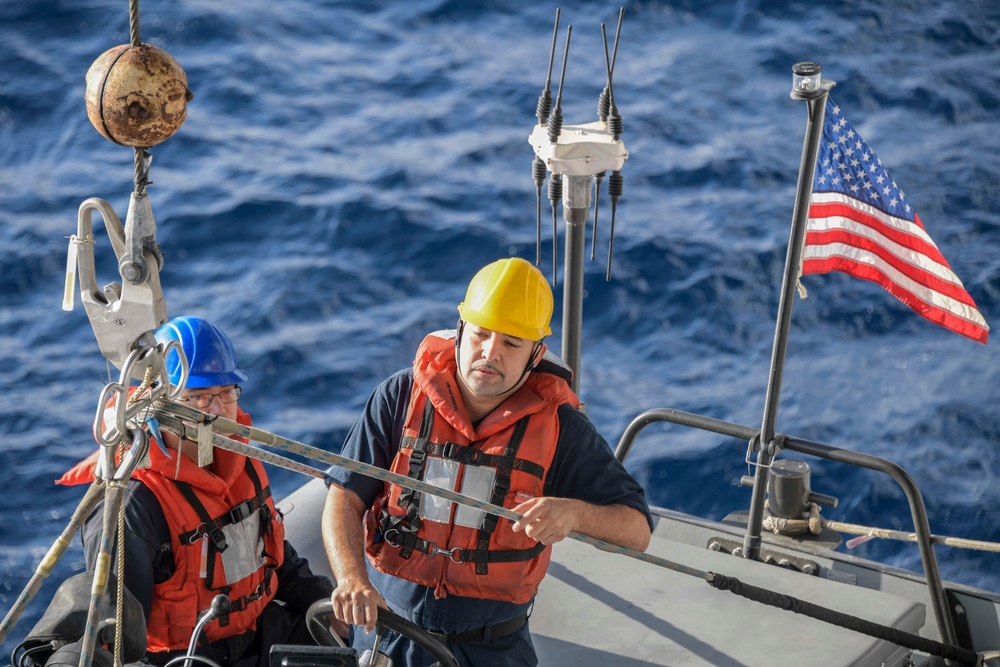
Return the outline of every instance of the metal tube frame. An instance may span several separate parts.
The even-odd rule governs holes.
[[[910,475],[895,463],[875,456],[834,447],[794,437],[779,434],[773,440],[779,448],[868,469],[888,475],[899,484],[907,498],[917,538],[924,574],[937,627],[943,640],[956,646],[962,646],[957,637],[946,594],[932,546],[932,534],[921,492]],[[665,421],[750,441],[758,438],[760,432],[753,428],[725,421],[672,409],[654,409],[642,413],[630,423],[614,452],[619,461],[624,462],[641,430],[653,422]]]

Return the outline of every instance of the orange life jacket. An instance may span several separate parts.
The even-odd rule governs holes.
[[[216,448],[211,472],[201,468],[192,460],[175,452],[170,457],[154,442],[150,442],[150,467],[136,470],[133,475],[154,493],[166,518],[175,565],[174,573],[165,581],[154,585],[152,609],[147,624],[147,651],[158,652],[186,649],[200,613],[210,608],[212,599],[221,592],[231,599],[232,609],[229,615],[209,622],[203,630],[208,643],[256,629],[257,619],[276,593],[277,583],[274,570],[282,564],[284,553],[284,528],[271,496],[267,475],[261,463],[239,454]],[[85,483],[93,480],[96,457],[92,456],[78,464],[58,481],[63,484]],[[250,426],[250,417],[240,409],[236,418],[239,423]]]
[[[563,377],[535,369],[525,383],[474,428],[463,405],[457,384],[454,341],[431,334],[421,344],[414,367],[414,381],[400,447],[390,467],[391,471],[448,488],[509,509],[532,497],[542,497],[545,476],[552,463],[559,434],[557,408],[567,402],[578,408],[579,401]],[[512,529],[512,522],[468,507],[385,483],[384,492],[366,516],[367,555],[374,566],[382,572],[433,588],[438,599],[449,594],[522,603],[531,601],[548,567],[551,549]]]

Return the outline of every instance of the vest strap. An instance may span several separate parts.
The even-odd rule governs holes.
[[[508,563],[532,560],[544,551],[546,545],[539,543],[529,549],[509,550],[491,550],[487,548],[463,549],[456,547],[452,549],[441,549],[435,542],[419,538],[412,534],[391,533],[384,535],[385,542],[391,546],[399,548],[405,542],[411,543],[411,552],[416,551],[429,557],[440,556],[446,556],[456,563]],[[479,542],[477,546],[483,543]]]
[[[250,458],[246,457],[245,470],[250,477],[256,491],[254,496],[215,518],[211,517],[189,483],[172,480],[180,492],[202,520],[202,524],[196,528],[180,535],[179,539],[182,544],[191,544],[206,535],[210,538],[213,549],[210,549],[206,584],[208,588],[214,590],[215,554],[225,551],[228,547],[222,528],[244,520],[259,510],[262,514],[262,524],[265,530],[272,531],[271,514],[265,500],[271,496],[270,486],[263,487]],[[269,577],[265,577],[265,582],[269,584]]]
[[[408,447],[414,451],[434,455],[461,463],[519,470],[543,480],[544,474],[544,468],[535,462],[505,454],[501,455],[491,454],[469,447],[450,442],[440,443],[422,443],[414,437],[403,437],[401,446],[403,449]]]

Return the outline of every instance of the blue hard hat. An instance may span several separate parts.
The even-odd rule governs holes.
[[[166,343],[172,340],[179,341],[189,364],[189,373],[186,387],[191,388],[202,388],[235,384],[248,380],[247,376],[238,366],[234,349],[230,340],[222,330],[207,320],[194,316],[180,316],[170,320],[157,329],[154,334],[158,343]],[[171,384],[178,385],[182,375],[179,355],[172,350],[165,361]]]

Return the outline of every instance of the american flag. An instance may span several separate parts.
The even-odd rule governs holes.
[[[836,270],[876,283],[928,320],[984,344],[988,341],[989,327],[974,301],[926,231],[902,191],[887,173],[881,161],[843,117],[840,108],[828,97],[822,137],[809,209],[801,271],[802,275],[825,273]]]

